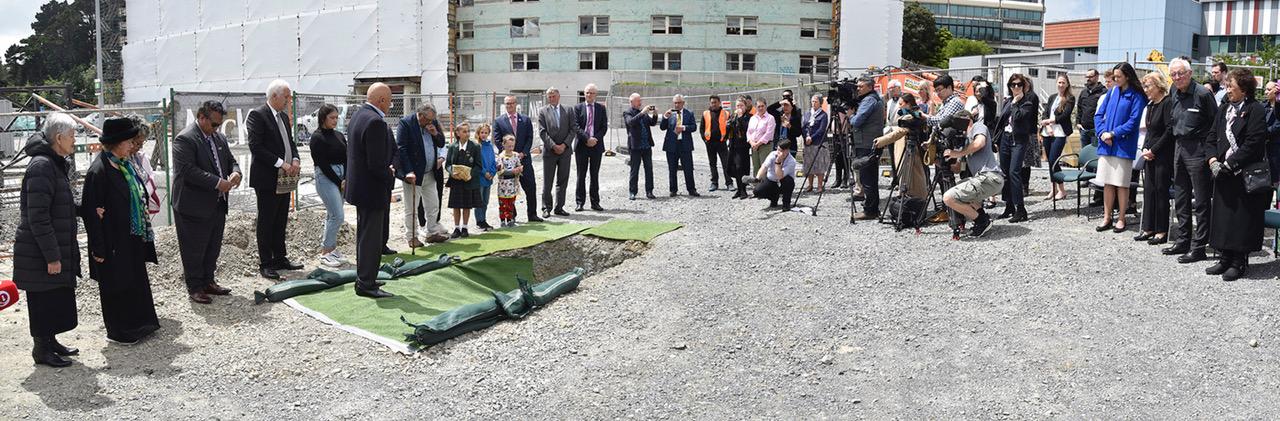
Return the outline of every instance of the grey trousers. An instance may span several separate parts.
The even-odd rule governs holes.
[[[381,261],[382,252],[386,244],[386,235],[388,228],[385,222],[389,220],[389,209],[362,207],[357,206],[357,251],[356,255],[357,273],[356,288],[367,290],[377,289],[376,283]]]
[[[543,154],[543,184],[542,198],[544,210],[562,209],[566,200],[566,194],[570,176],[571,164],[573,160],[573,153],[566,148],[564,153],[557,155],[548,149]],[[552,197],[553,180],[555,191],[554,202]]]

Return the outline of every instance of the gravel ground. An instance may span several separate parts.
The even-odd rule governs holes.
[[[84,350],[73,367],[59,370],[31,366],[25,304],[0,313],[0,365],[9,368],[0,379],[3,417],[41,419],[350,419],[490,418],[507,415],[570,419],[643,418],[1219,418],[1271,418],[1280,414],[1280,342],[1276,277],[1280,267],[1271,257],[1254,257],[1250,279],[1228,284],[1202,273],[1208,262],[1182,266],[1126,235],[1094,233],[1097,218],[1087,220],[1038,200],[1048,186],[1037,172],[1030,223],[998,223],[983,240],[952,242],[945,226],[927,227],[920,236],[873,223],[848,224],[845,200],[828,197],[818,216],[762,211],[763,201],[731,201],[727,192],[665,198],[666,164],[656,153],[659,200],[626,201],[626,167],[621,156],[606,159],[602,177],[605,212],[576,214],[566,220],[598,222],[614,217],[677,221],[687,225],[647,245],[596,259],[628,259],[588,277],[579,289],[521,321],[504,323],[408,357],[327,326],[282,305],[251,305],[251,290],[270,284],[255,278],[227,278],[235,294],[206,307],[188,303],[176,278],[153,278],[163,327],[158,336],[132,348],[105,343],[93,281],[81,284],[81,326],[61,339]],[[698,147],[699,187],[706,187],[705,153]],[[554,271],[564,263],[542,263],[539,271]],[[305,233],[319,229],[294,222]],[[249,229],[239,243],[252,244]],[[591,250],[571,243],[564,250]]]

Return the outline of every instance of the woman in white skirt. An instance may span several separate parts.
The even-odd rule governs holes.
[[[1137,154],[1140,122],[1148,100],[1140,85],[1140,81],[1131,65],[1127,63],[1120,63],[1114,67],[1113,74],[1115,85],[1106,95],[1095,117],[1095,129],[1100,140],[1097,151],[1099,157],[1097,178],[1104,186],[1104,203],[1103,224],[1095,228],[1099,232],[1110,230],[1119,233],[1126,231],[1125,211],[1128,207],[1130,181],[1132,177],[1133,162]],[[1113,221],[1113,209],[1119,209],[1118,220]]]

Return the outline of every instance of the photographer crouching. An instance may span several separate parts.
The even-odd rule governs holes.
[[[782,206],[784,210],[790,210],[792,206],[792,195],[795,189],[795,178],[797,162],[791,152],[795,145],[789,140],[783,140],[778,144],[777,149],[770,153],[762,163],[761,167],[755,177],[745,176],[741,181],[744,185],[749,184],[754,185],[754,197],[760,199],[766,199],[770,201],[769,209],[777,209],[780,196],[783,202]]]
[[[961,149],[949,149],[943,152],[945,157],[955,173],[959,173],[959,158],[966,158],[973,176],[961,182],[944,193],[944,204],[973,222],[969,235],[978,238],[987,232],[991,224],[991,218],[982,207],[983,200],[1000,192],[1004,184],[1004,175],[992,150],[987,127],[980,121],[975,121],[967,110],[962,110],[955,113],[950,120],[952,129],[966,130],[966,145]]]

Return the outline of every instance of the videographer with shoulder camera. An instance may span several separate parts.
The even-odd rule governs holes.
[[[961,182],[944,193],[944,203],[950,208],[963,215],[969,220],[974,221],[971,227],[970,236],[979,237],[986,233],[991,224],[991,218],[982,207],[983,200],[1001,191],[1004,184],[1004,176],[996,156],[992,151],[988,130],[984,123],[965,110],[953,113],[950,126],[956,130],[966,130],[967,144],[961,149],[949,149],[943,152],[948,162],[957,161],[952,165],[959,166],[958,159],[966,158],[973,176]]]

